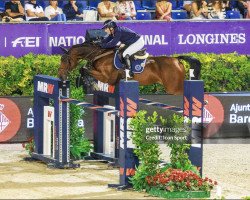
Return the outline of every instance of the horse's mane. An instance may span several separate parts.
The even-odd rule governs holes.
[[[84,43],[73,45],[69,50],[69,51],[73,49],[77,49],[79,52],[83,51],[82,47],[87,48],[88,48],[90,49],[86,51],[90,52],[88,53],[93,52],[94,56],[95,57],[99,56],[106,53],[107,52],[114,51],[115,48],[105,49],[102,48],[97,44],[90,42],[85,41]]]
[[[85,43],[77,44],[74,45],[70,48],[74,48],[85,47],[91,47],[98,46],[94,44],[89,42],[83,42]]]
[[[86,41],[83,43],[74,45],[70,48],[88,47],[91,48],[97,48],[102,49],[99,45],[92,42],[88,42]],[[107,51],[113,50],[115,48],[110,48],[112,49],[103,49],[104,52]]]

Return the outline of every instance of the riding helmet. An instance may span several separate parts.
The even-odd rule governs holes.
[[[117,26],[116,22],[115,22],[112,20],[106,20],[103,25],[102,29],[111,28],[116,28]]]

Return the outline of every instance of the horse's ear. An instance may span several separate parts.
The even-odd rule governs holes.
[[[59,46],[64,53],[67,54],[68,54],[68,49],[64,48],[66,47]]]

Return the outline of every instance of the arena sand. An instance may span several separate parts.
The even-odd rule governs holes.
[[[156,197],[152,197],[145,193],[140,193],[132,190],[118,191],[107,187],[107,183],[118,183],[118,169],[111,167],[104,163],[95,161],[80,161],[81,168],[72,170],[67,170],[51,169],[41,162],[30,162],[22,160],[28,155],[20,145],[0,145],[0,198],[3,199],[88,199],[157,199]],[[204,146],[204,175],[217,181],[222,190],[222,197],[229,199],[240,199],[250,195],[250,144],[208,144]],[[162,159],[168,160],[169,150],[163,147]],[[216,198],[216,190],[213,190],[211,198]]]

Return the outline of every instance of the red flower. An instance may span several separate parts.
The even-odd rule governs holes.
[[[172,188],[169,186],[168,186],[165,188],[169,191],[171,191]]]
[[[198,184],[198,186],[202,186],[202,181],[199,181]]]
[[[214,181],[214,185],[217,185],[218,184],[217,181]]]

